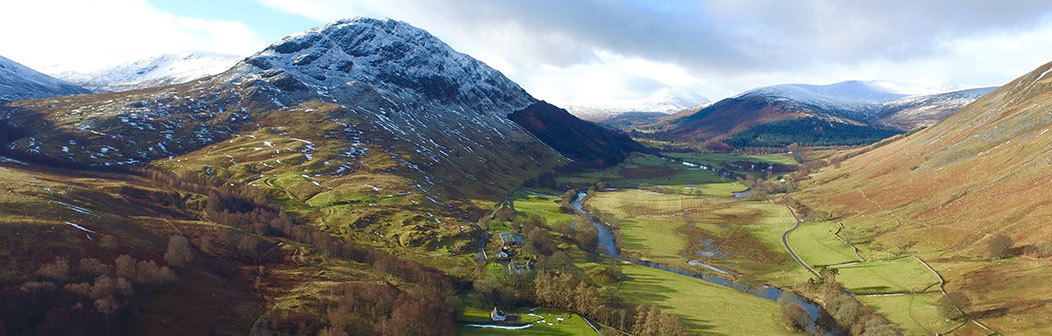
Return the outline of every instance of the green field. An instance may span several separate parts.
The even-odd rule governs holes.
[[[618,294],[630,301],[642,304],[655,304],[663,310],[681,317],[689,331],[696,334],[717,335],[793,335],[787,329],[779,324],[778,319],[780,308],[775,302],[697,279],[647,267],[635,265],[625,265],[622,270],[632,280],[624,282]]]
[[[462,318],[465,322],[458,323],[457,335],[591,335],[596,334],[595,330],[582,318],[578,315],[570,312],[558,309],[543,307],[538,308],[532,312],[526,308],[519,308],[512,312],[520,318],[521,324],[534,323],[534,327],[518,330],[508,330],[492,328],[483,328],[466,326],[470,323],[485,324],[491,324],[489,316],[489,310],[468,306]],[[559,322],[557,318],[563,318],[563,321]],[[531,313],[540,316],[527,315]],[[539,322],[543,316],[544,322]]]
[[[727,168],[724,163],[746,161],[760,163],[767,163],[787,165],[795,165],[800,164],[791,156],[784,153],[757,155],[740,155],[712,153],[704,153],[690,152],[686,153],[672,152],[661,153],[666,156],[681,159],[693,163],[722,168]]]
[[[791,260],[781,241],[782,234],[796,223],[790,212],[783,206],[763,202],[741,201],[719,198],[664,194],[634,190],[598,193],[588,200],[587,206],[619,217],[621,235],[624,243],[621,250],[648,260],[691,269],[685,264],[694,258],[721,267],[729,266],[735,271],[748,274],[781,285],[792,285],[806,280],[809,274],[800,266]],[[714,246],[727,256],[719,259],[699,256],[696,252],[712,251]],[[707,247],[701,240],[709,241]]]
[[[604,180],[610,187],[625,188],[635,188],[643,184],[655,186],[667,186],[679,190],[685,190],[685,186],[697,186],[714,183],[734,183],[726,186],[713,186],[713,193],[720,192],[722,196],[730,196],[729,192],[723,195],[721,191],[733,189],[737,191],[746,189],[732,180],[716,175],[711,171],[685,165],[648,154],[633,154],[630,158],[618,165],[604,170],[582,172],[574,175],[557,177],[556,181],[560,184],[572,183],[585,184],[593,184]],[[690,188],[685,191],[694,192]]]
[[[929,335],[947,331],[956,325],[942,317],[938,312],[936,303],[943,295],[939,293],[928,293],[926,294],[914,294],[887,296],[860,296],[859,298],[862,302],[901,327],[905,335]]]
[[[937,277],[921,263],[913,258],[902,258],[890,260],[872,261],[835,267],[839,272],[837,279],[851,292],[857,294],[879,294],[886,293],[919,292],[932,289],[939,281]]]
[[[538,193],[532,193],[525,191],[519,191],[513,195],[511,199],[515,210],[528,215],[535,214],[545,219],[549,225],[553,225],[558,222],[569,223],[573,218],[572,214],[562,212],[558,203],[559,196],[545,195],[538,195]]]
[[[830,222],[808,222],[803,224],[789,236],[789,243],[797,254],[811,267],[861,261],[854,253],[853,249],[834,235],[839,228],[838,224]]]

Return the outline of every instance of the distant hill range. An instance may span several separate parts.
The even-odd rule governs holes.
[[[646,130],[635,135],[663,140],[694,143],[716,148],[747,146],[766,146],[776,142],[796,142],[802,145],[853,145],[870,143],[888,136],[931,124],[951,114],[994,88],[982,88],[930,95],[912,96],[895,92],[879,82],[847,81],[828,85],[789,84],[758,88],[706,106],[663,117],[652,115],[628,115],[624,118],[612,118],[604,123],[628,131]],[[809,137],[793,138],[804,133],[825,132],[828,128],[838,130],[817,143]],[[793,122],[789,120],[808,119],[826,120],[826,128],[814,128],[815,122]],[[743,138],[760,135],[775,136],[782,140],[771,142],[755,136],[751,141]],[[862,132],[865,136],[853,136]]]

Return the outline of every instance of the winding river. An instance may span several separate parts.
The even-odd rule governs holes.
[[[627,257],[622,257],[619,252],[613,235],[609,226],[583,209],[583,200],[588,194],[583,191],[578,191],[577,197],[571,203],[575,211],[589,219],[598,231],[598,240],[601,245],[600,253],[611,258],[682,275],[691,277],[775,301],[784,294],[787,293],[806,310],[811,321],[811,328],[820,325],[827,331],[826,335],[849,335],[847,331],[841,329],[834,323],[832,317],[819,305],[808,299],[790,292],[786,292],[779,288],[768,286],[749,286],[736,281],[715,276],[682,269]]]

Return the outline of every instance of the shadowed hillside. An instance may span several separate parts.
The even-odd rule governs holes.
[[[626,135],[614,130],[587,122],[579,119],[564,110],[542,101],[533,104],[526,108],[509,115],[510,119],[522,126],[545,143],[582,166],[592,168],[605,168],[622,162],[632,152],[644,152],[645,148]]]

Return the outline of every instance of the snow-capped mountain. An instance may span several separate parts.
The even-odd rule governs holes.
[[[690,109],[697,108],[706,104],[711,103],[709,99],[701,95],[693,94],[685,94],[673,95],[669,94],[616,104],[617,105],[595,106],[575,105],[567,106],[566,110],[572,114],[582,119],[593,121],[604,121],[618,116],[623,114],[635,112],[653,112],[667,114],[671,114]]]
[[[68,72],[55,73],[53,76],[95,91],[115,92],[177,84],[226,71],[244,57],[238,56],[204,52],[166,54],[112,67],[89,73]]]
[[[753,89],[733,97],[721,100],[694,113],[677,115],[663,120],[661,125],[648,125],[649,128],[663,131],[659,136],[674,139],[709,142],[715,146],[721,146],[720,140],[732,134],[765,124],[794,119],[815,118],[841,124],[906,131],[917,126],[933,124],[978,98],[991,89],[979,89],[932,95],[916,96],[897,90],[904,85],[878,81],[846,81],[827,85],[785,84]]]
[[[386,98],[398,98],[414,100],[420,103],[461,106],[468,105],[482,114],[503,117],[511,111],[521,109],[536,101],[516,84],[497,71],[469,56],[457,52],[427,32],[400,21],[358,18],[350,20],[343,20],[288,37],[239,63],[226,77],[229,81],[242,82],[275,77],[295,79],[296,83],[290,80],[283,80],[283,86],[290,91],[306,89],[324,96],[353,87],[353,83],[366,83]]]
[[[90,91],[44,74],[4,57],[0,55],[0,100],[15,100],[44,98],[86,93]]]
[[[884,104],[878,114],[879,119],[874,122],[875,126],[903,130],[910,130],[920,127],[930,126],[956,112],[979,98],[996,89],[996,87],[986,87],[928,95],[911,96],[888,102]]]
[[[265,153],[281,160],[256,162],[255,167],[274,167],[303,164],[329,178],[368,173],[394,177],[418,191],[463,193],[500,195],[531,176],[568,162],[566,158],[507,117],[538,101],[499,72],[466,55],[457,52],[427,32],[400,21],[362,18],[343,20],[288,37],[247,58],[225,72],[203,80],[165,87],[125,92],[121,95],[89,96],[75,103],[48,102],[0,109],[0,116],[16,121],[28,116],[26,110],[53,120],[67,120],[50,129],[25,129],[26,136],[5,145],[15,150],[93,165],[133,164],[184,155],[207,146],[240,146],[238,141],[224,141],[241,135],[289,137],[316,144],[302,149],[305,156],[298,159],[281,158],[282,152],[258,151],[270,145],[252,144],[236,153]],[[232,163],[225,159],[208,167],[210,173]],[[31,128],[43,123],[13,125]],[[263,160],[269,156],[253,156],[252,160]],[[326,185],[312,176],[310,180]]]
[[[864,121],[872,119],[884,103],[908,96],[909,94],[897,92],[877,81],[845,81],[837,83],[825,85],[795,84],[786,84],[764,87],[751,90],[734,97],[740,99],[759,97],[774,102],[780,102],[812,108],[827,112],[838,117],[844,117],[859,121]]]

